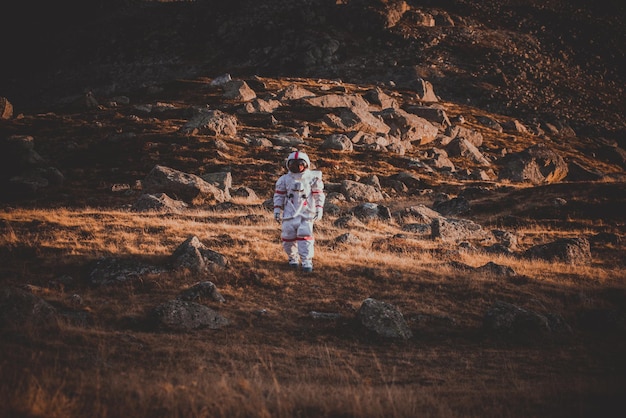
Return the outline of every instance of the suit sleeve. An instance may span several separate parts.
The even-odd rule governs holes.
[[[284,209],[285,201],[287,193],[286,183],[284,177],[285,176],[281,176],[276,183],[274,195],[273,200],[274,209],[278,208],[282,210]]]
[[[313,181],[311,185],[311,192],[316,208],[324,208],[325,197],[324,186],[323,182],[321,178],[316,177]]]

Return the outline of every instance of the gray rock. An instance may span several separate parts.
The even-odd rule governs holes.
[[[107,286],[138,281],[145,281],[152,277],[156,277],[165,271],[163,268],[134,259],[125,259],[109,257],[105,257],[96,261],[88,277],[89,284],[96,286]]]
[[[394,108],[398,107],[397,101],[386,94],[378,87],[369,90],[365,93],[364,97],[369,103],[377,105],[382,109],[390,108]]]
[[[199,240],[197,236],[192,236],[182,243],[175,251],[172,256],[174,268],[178,270],[184,269],[197,273],[202,273],[215,267],[222,268],[226,268],[229,264],[228,259],[223,255],[208,248]]]
[[[199,177],[195,175],[182,172],[168,167],[157,165],[148,174],[143,182],[144,190],[149,193],[165,193],[170,196],[184,201],[192,205],[196,205],[207,204],[226,201],[226,197],[223,191]]]
[[[394,306],[385,302],[379,301],[368,297],[362,304],[357,313],[357,318],[364,327],[378,336],[383,338],[408,340],[412,337],[412,333],[407,324],[401,312]]]
[[[492,118],[487,116],[478,116],[476,117],[478,121],[478,122],[485,126],[498,132],[503,132],[503,128],[501,124],[499,122]]]
[[[349,137],[343,134],[333,134],[326,139],[321,146],[322,149],[330,149],[338,151],[353,151],[353,144]]]
[[[338,236],[335,240],[335,242],[341,244],[356,244],[362,241],[355,235],[351,233],[345,233]]]
[[[441,217],[440,213],[421,204],[402,209],[394,214],[400,221],[402,221],[407,218],[410,218],[421,224],[426,224],[430,225],[433,219]]]
[[[147,212],[152,211],[162,213],[180,213],[185,210],[188,206],[185,202],[172,199],[164,193],[159,193],[155,194],[142,194],[134,204],[131,209],[137,212]]]
[[[438,104],[433,106],[408,106],[404,109],[408,112],[416,115],[425,119],[429,121],[437,124],[441,127],[447,127],[451,125],[451,123],[444,108]]]
[[[363,97],[357,94],[353,95],[333,94],[329,94],[327,95],[302,99],[305,103],[311,106],[325,108],[355,108],[368,109],[369,105]]]
[[[386,109],[379,113],[383,120],[390,128],[389,134],[402,140],[411,142],[417,145],[423,145],[433,141],[437,136],[439,129],[427,120],[416,115],[407,112],[401,109]]]
[[[483,143],[483,137],[481,133],[475,130],[468,128],[464,126],[454,125],[456,126],[451,126],[446,129],[445,135],[453,139],[464,139],[466,140],[475,147],[480,147]],[[459,153],[454,155],[460,155]]]
[[[454,198],[436,203],[433,207],[435,211],[445,216],[454,215],[464,215],[470,213],[471,209],[469,201],[463,197],[459,196]]]
[[[221,135],[234,136],[237,134],[237,128],[238,122],[236,117],[225,113],[219,110],[200,109],[198,114],[188,122],[183,125],[180,130],[181,133],[194,135],[195,134]]]
[[[352,215],[346,215],[337,219],[333,224],[337,227],[345,229],[350,229],[350,230],[358,228],[365,228],[365,225],[359,219]]]
[[[240,187],[233,189],[232,188],[230,193],[232,197],[237,197],[235,198],[243,199],[249,201],[256,201],[259,199],[258,196],[254,190],[250,188],[245,186]]]
[[[431,235],[432,239],[440,239],[449,242],[459,242],[469,240],[475,240],[483,242],[490,243],[494,240],[493,234],[485,230],[479,225],[470,220],[463,219],[437,218],[432,220],[431,229]]]
[[[180,300],[171,300],[155,308],[150,312],[149,317],[152,323],[158,328],[176,331],[186,331],[204,328],[213,329],[219,329],[224,327],[230,323],[227,319],[215,311],[203,305],[197,303]]]
[[[592,259],[589,241],[585,238],[562,238],[549,243],[534,246],[528,249],[523,253],[524,257],[531,259],[540,259],[548,261],[558,261],[570,264],[586,264],[590,263]]]
[[[560,155],[543,144],[536,144],[518,153],[510,154],[501,159],[500,164],[503,166],[499,174],[499,179],[507,179],[516,182],[529,182],[533,184],[552,183],[558,182],[564,179],[568,173],[568,166],[564,160]]]
[[[361,202],[365,201],[372,202],[384,200],[384,196],[380,190],[373,186],[349,180],[343,180],[341,184],[341,192],[349,202]]]
[[[278,92],[277,97],[280,101],[287,101],[300,99],[305,98],[309,98],[316,97],[316,95],[303,87],[296,84],[292,84]]]
[[[369,202],[365,202],[360,204],[352,209],[351,213],[359,219],[363,221],[380,220],[387,221],[391,219],[391,213],[389,208],[385,206],[374,203]]]
[[[202,281],[181,292],[177,298],[184,301],[194,301],[206,299],[221,303],[226,302],[224,298],[220,293],[214,283],[207,281]]]
[[[487,158],[478,150],[478,148],[467,139],[462,137],[457,137],[452,140],[446,147],[447,152],[451,156],[462,156],[469,159],[474,162],[483,166],[490,166],[491,164]]]
[[[222,86],[224,90],[223,96],[224,98],[242,102],[248,102],[256,98],[256,94],[248,85],[245,81],[241,80],[233,80],[226,83]]]
[[[511,277],[516,276],[516,272],[510,267],[502,265],[493,262],[489,262],[484,265],[475,269],[478,272],[490,274],[500,277]]]
[[[429,224],[411,223],[402,226],[402,230],[406,232],[409,232],[424,235],[431,235],[432,233],[431,225]]]
[[[222,171],[224,172],[206,173],[200,176],[203,180],[215,186],[224,191],[226,191],[232,187],[232,175],[230,171]]]

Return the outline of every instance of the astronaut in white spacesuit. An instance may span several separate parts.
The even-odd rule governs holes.
[[[298,268],[301,261],[303,272],[311,272],[313,268],[314,245],[313,224],[322,218],[325,198],[324,187],[322,180],[322,175],[320,171],[310,170],[310,160],[307,154],[296,150],[288,156],[286,163],[288,173],[281,176],[277,181],[273,198],[275,220],[282,223],[282,230],[281,237],[283,247],[288,256],[290,267]]]

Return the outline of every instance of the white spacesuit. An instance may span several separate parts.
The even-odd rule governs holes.
[[[288,173],[281,176],[276,183],[275,191],[273,199],[275,220],[282,222],[282,232],[281,237],[283,247],[289,258],[289,265],[297,268],[301,261],[303,271],[308,272],[313,270],[314,243],[313,230],[313,223],[322,218],[325,198],[321,172],[310,170],[310,160],[306,153],[297,151],[289,155],[286,162]]]

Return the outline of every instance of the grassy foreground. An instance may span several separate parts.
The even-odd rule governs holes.
[[[404,417],[417,416],[610,416],[623,405],[625,374],[623,331],[608,332],[583,326],[579,313],[607,306],[624,301],[623,265],[615,264],[608,247],[606,259],[595,257],[592,265],[576,266],[454,250],[442,243],[415,235],[389,238],[399,232],[398,225],[378,222],[350,231],[362,240],[351,247],[335,244],[334,238],[344,232],[327,217],[317,225],[316,270],[307,276],[285,269],[278,228],[267,211],[253,205],[229,211],[191,211],[183,215],[161,215],[97,208],[73,209],[4,209],[1,236],[3,284],[25,286],[55,306],[90,318],[85,324],[63,322],[53,329],[36,328],[3,331],[0,347],[0,415],[8,417],[305,417],[328,416]],[[230,259],[231,267],[200,278],[189,273],[165,273],[150,280],[94,289],[85,283],[89,262],[104,256],[136,258],[163,265],[176,247],[191,234]],[[212,280],[227,302],[204,302],[232,321],[225,329],[171,334],[143,328],[141,318],[153,307],[168,300],[199,280]],[[573,334],[521,340],[492,336],[481,329],[483,314],[495,300],[504,300],[526,308],[560,313],[573,327]],[[356,311],[367,296],[397,305],[416,335],[406,342],[380,340],[367,334],[354,320]],[[446,263],[454,260],[478,267],[490,261],[509,266],[528,280],[521,282],[455,269]],[[521,233],[523,244],[540,236],[564,234],[530,225]],[[310,311],[340,313],[342,319],[324,320],[311,318]],[[80,294],[82,305],[72,306],[73,294]]]

